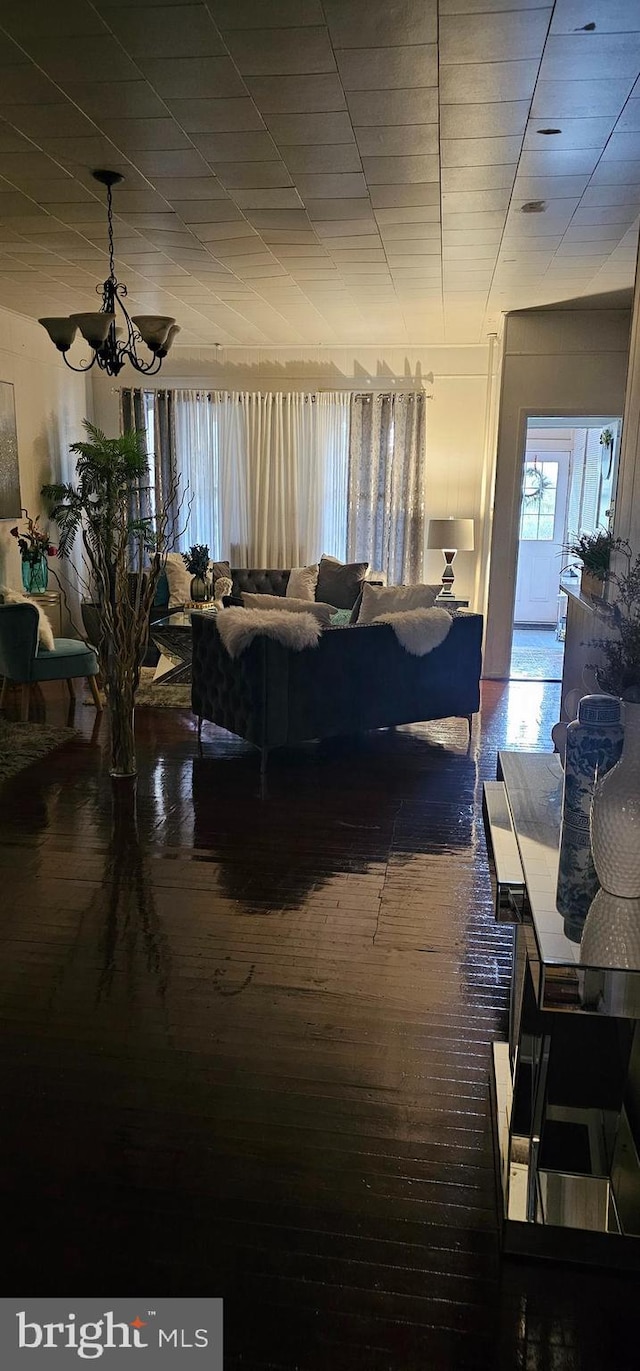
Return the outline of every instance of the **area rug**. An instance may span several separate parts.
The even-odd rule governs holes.
[[[73,737],[75,732],[72,728],[47,726],[43,724],[15,722],[0,718],[0,782],[4,781]]]
[[[141,672],[140,686],[136,697],[136,708],[145,707],[182,709],[191,710],[191,684],[162,684],[162,680],[154,682],[154,667],[142,667]],[[88,693],[83,703],[93,707],[93,702]],[[102,689],[101,694],[104,702],[105,697]]]

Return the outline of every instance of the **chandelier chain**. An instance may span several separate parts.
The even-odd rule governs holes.
[[[112,207],[112,190],[111,185],[107,185],[107,206],[108,228],[109,259],[110,269],[110,276],[114,277],[115,273],[114,258],[114,243],[113,230]]]

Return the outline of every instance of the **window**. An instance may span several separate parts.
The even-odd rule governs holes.
[[[539,462],[535,458],[533,463],[527,463],[524,471],[520,528],[520,539],[524,541],[553,541],[555,520],[558,479],[558,463],[554,461]]]

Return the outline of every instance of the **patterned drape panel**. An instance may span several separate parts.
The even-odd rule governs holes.
[[[372,570],[384,571],[389,584],[418,583],[423,575],[425,526],[424,499],[424,477],[426,450],[426,398],[424,393],[403,393],[356,395],[352,396],[349,454],[349,502],[348,557],[354,560],[368,560]]]
[[[180,497],[186,493],[176,487],[176,478],[180,475],[176,449],[174,392],[170,391],[146,391],[126,388],[121,391],[121,420],[123,430],[134,429],[146,433],[150,473],[149,484],[142,486],[136,496],[135,509],[139,517],[148,518],[155,516],[156,502],[167,504],[169,542],[177,535],[180,516]]]

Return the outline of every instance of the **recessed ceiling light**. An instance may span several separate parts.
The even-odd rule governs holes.
[[[561,133],[561,128],[549,127],[547,128],[541,128],[537,129],[537,133],[542,134],[548,136],[553,135],[557,135]]]
[[[547,207],[547,203],[543,200],[532,200],[524,203],[521,207],[521,212],[526,214],[537,213],[541,213],[545,211]]]

